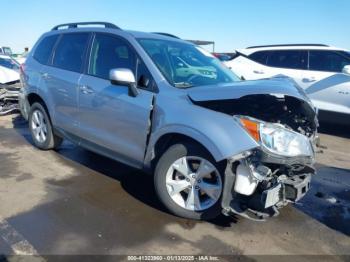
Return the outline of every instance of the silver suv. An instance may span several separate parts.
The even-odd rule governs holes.
[[[315,110],[302,90],[286,79],[242,81],[208,52],[193,44],[174,37],[157,34],[125,31],[112,24],[99,22],[66,24],[57,26],[40,38],[28,56],[26,63],[21,68],[21,79],[23,86],[20,101],[21,112],[28,121],[34,144],[44,150],[58,148],[64,137],[87,149],[137,168],[142,169],[153,175],[155,188],[159,198],[169,211],[179,216],[195,219],[210,219],[221,214],[238,214],[254,220],[261,220],[278,214],[278,209],[303,197],[309,189],[311,176],[314,172],[314,143],[317,125]]]

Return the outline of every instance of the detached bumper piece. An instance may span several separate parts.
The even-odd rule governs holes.
[[[234,189],[236,178],[236,173],[238,164],[230,162],[227,166],[225,173],[225,179],[223,196],[222,201],[223,214],[228,215],[238,215],[254,221],[265,221],[267,218],[279,215],[279,209],[285,206],[289,203],[294,203],[303,198],[310,188],[310,184],[313,173],[297,174],[286,176],[288,175],[279,175],[276,179],[272,179],[264,181],[260,181],[253,194],[249,195],[244,195],[236,192]]]

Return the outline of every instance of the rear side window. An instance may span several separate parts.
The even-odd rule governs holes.
[[[329,51],[310,51],[309,54],[309,70],[321,71],[334,72],[342,72],[343,67],[347,65],[350,65],[350,59],[342,55],[335,52]]]
[[[268,53],[267,51],[260,51],[256,52],[248,56],[250,59],[261,64],[266,65]]]
[[[267,65],[273,67],[285,68],[296,69],[306,69],[307,67],[307,51],[299,50],[283,50],[279,51],[274,51],[269,54],[267,61]]]
[[[39,43],[34,53],[34,59],[36,59],[39,63],[43,64],[47,64],[52,52],[52,50],[57,40],[59,35],[53,35],[45,38]]]
[[[127,43],[127,42],[119,38],[113,36],[101,34],[97,34],[94,41],[90,58],[89,74],[100,78],[109,79],[109,70],[117,68],[126,68],[132,70],[135,75],[136,68],[136,64],[137,58],[135,53]]]
[[[64,34],[60,40],[57,46],[53,60],[53,66],[61,68],[67,70],[77,72],[81,72],[83,65],[84,58],[89,38],[89,33],[78,33],[76,34]]]

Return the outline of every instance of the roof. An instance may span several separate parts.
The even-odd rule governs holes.
[[[94,21],[92,22],[80,22],[70,23],[60,24],[52,28],[51,31],[60,30],[62,30],[59,28],[66,28],[70,29],[75,28],[80,28],[80,26],[94,25],[103,26],[106,28],[119,29],[120,29],[119,27],[111,23],[107,22],[103,22],[97,21],[99,22]]]
[[[245,49],[243,49],[237,50],[241,53],[246,54],[244,55],[249,55],[258,51],[273,50],[324,50],[330,50],[343,51],[347,51],[346,49],[330,46],[319,44],[290,44],[286,45],[275,45],[257,46],[249,47]]]
[[[183,42],[188,43],[188,42],[179,38],[175,37],[172,35],[164,33],[152,33],[136,31],[128,30],[124,32],[127,32],[133,36],[135,38],[146,38],[164,40],[175,41],[179,42]]]
[[[171,37],[179,39],[181,38],[179,37],[169,33],[159,32],[153,32],[151,33],[158,34]]]
[[[281,44],[277,45],[269,45],[255,46],[247,47],[246,49],[260,48],[271,47],[284,47],[295,46],[293,47],[298,46],[315,46],[324,47],[328,47],[328,45],[322,44]]]
[[[184,40],[182,40],[173,35],[166,33],[153,33],[141,32],[129,30],[124,30],[117,26],[111,23],[107,22],[78,22],[74,23],[61,24],[56,26],[51,29],[51,31],[47,32],[46,35],[75,32],[87,32],[91,31],[98,32],[111,32],[109,33],[117,32],[120,34],[128,34],[135,38],[146,38],[159,39],[176,41],[187,42]]]
[[[214,41],[210,41],[196,40],[185,40],[191,42],[197,45],[214,45],[215,43]]]

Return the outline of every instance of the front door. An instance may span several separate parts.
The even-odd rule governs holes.
[[[139,95],[135,97],[128,96],[128,87],[111,84],[109,80],[109,70],[116,68],[127,68],[132,70],[136,74],[138,59],[136,54],[132,47],[124,39],[108,34],[96,34],[93,41],[87,73],[82,76],[79,83],[79,124],[80,136],[85,144],[85,146],[91,146],[94,150],[130,165],[137,167],[142,167],[146,146],[147,137],[149,129],[153,97],[154,93],[144,89],[140,89]]]

